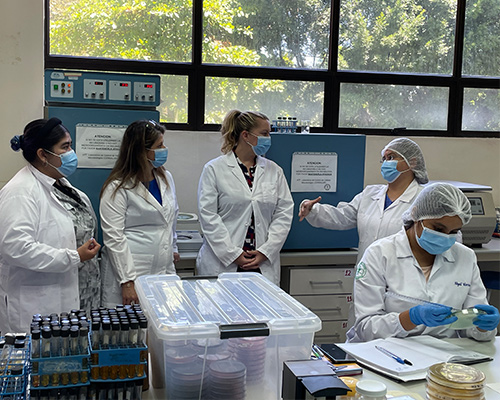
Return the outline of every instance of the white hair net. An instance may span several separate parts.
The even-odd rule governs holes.
[[[387,144],[381,152],[382,157],[386,150],[391,150],[402,156],[413,172],[418,183],[425,184],[429,181],[422,152],[418,144],[410,139],[403,137],[392,140],[389,144]]]
[[[429,219],[438,219],[447,216],[459,216],[464,225],[468,223],[472,216],[470,203],[468,199],[462,191],[451,184],[438,182],[428,185],[421,191],[408,210],[402,215],[403,221],[405,226],[410,226],[412,222]]]

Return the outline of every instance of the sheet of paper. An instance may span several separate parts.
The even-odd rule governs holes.
[[[292,156],[291,192],[336,192],[337,188],[337,153],[333,152],[294,152]]]
[[[78,168],[103,168],[112,169],[118,156],[119,150],[124,132],[127,127],[126,125],[94,124],[77,124],[75,141],[76,143],[75,150],[78,157]]]

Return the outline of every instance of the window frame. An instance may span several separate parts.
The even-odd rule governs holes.
[[[449,88],[447,130],[404,130],[404,134],[410,136],[464,137],[491,137],[500,138],[500,131],[462,131],[463,96],[465,88],[500,89],[500,77],[480,77],[462,76],[462,63],[465,23],[466,0],[457,0],[457,10],[452,76],[425,74],[391,73],[382,72],[337,70],[337,66],[340,11],[341,0],[331,0],[330,36],[328,69],[321,70],[267,67],[202,64],[203,15],[203,0],[193,0],[193,10],[192,59],[191,63],[115,59],[53,55],[49,54],[50,44],[50,0],[45,0],[44,5],[45,18],[44,25],[44,67],[48,68],[159,74],[164,75],[181,75],[188,77],[188,123],[165,123],[167,129],[198,131],[213,131],[219,129],[219,124],[204,124],[205,100],[205,77],[253,78],[324,82],[325,91],[323,117],[323,127],[311,127],[311,133],[345,133],[375,135],[392,135],[396,133],[391,129],[363,128],[339,128],[340,88],[341,83],[356,83],[437,86]]]

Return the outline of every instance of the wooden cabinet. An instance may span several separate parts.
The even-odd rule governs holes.
[[[327,343],[344,342],[346,337],[347,325],[350,306],[353,300],[352,296],[355,271],[354,264],[350,265],[342,265],[282,266],[281,287],[322,319],[322,330],[315,334],[315,343]]]

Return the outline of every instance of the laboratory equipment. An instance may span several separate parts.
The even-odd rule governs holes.
[[[303,360],[299,361],[288,361],[284,363],[283,381],[282,400],[296,400],[316,398],[336,398],[337,395],[344,395],[351,390],[341,379],[337,377],[332,369],[324,362],[320,360]]]
[[[294,202],[293,221],[288,237],[283,247],[284,250],[313,250],[349,248],[357,247],[358,243],[357,229],[341,230],[330,230],[313,227],[305,221],[299,222],[298,214],[301,202],[305,199],[314,199],[321,195],[321,203],[336,205],[341,201],[349,202],[359,193],[363,191],[365,160],[365,135],[325,134],[311,134],[307,135],[271,133],[272,145],[266,156],[281,166],[290,188]]]
[[[318,317],[286,293],[258,273],[224,273],[213,279],[182,279],[173,275],[152,275],[139,277],[134,284],[142,307],[150,322],[148,328],[148,342],[151,357],[152,385],[156,388],[166,388],[168,398],[183,398],[190,394],[198,398],[198,394],[218,393],[218,389],[231,388],[235,390],[234,399],[244,394],[247,400],[267,400],[280,398],[283,361],[309,359],[314,333],[322,327]]]
[[[124,131],[129,124],[137,120],[159,120],[159,113],[156,109],[160,102],[160,77],[156,75],[143,75],[45,69],[45,99],[46,103],[45,114],[46,118],[58,117],[69,131],[79,160],[77,171],[69,177],[70,182],[76,187],[86,193],[90,199],[99,220],[99,196],[101,188],[116,160]]]
[[[203,242],[203,240],[200,229],[198,215],[194,213],[179,212],[177,219],[177,244],[179,252],[197,252],[200,248]]]
[[[447,180],[442,180],[438,181],[430,181],[428,184],[439,182],[443,182],[451,184],[462,190],[468,199],[471,205],[472,218],[468,224],[463,226],[461,230],[462,236],[462,243],[469,246],[476,247],[480,247],[483,243],[488,243],[491,239],[496,226],[496,213],[494,205],[491,186],[487,186],[464,182]]]

